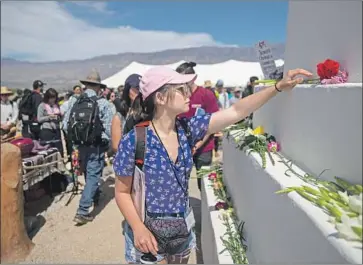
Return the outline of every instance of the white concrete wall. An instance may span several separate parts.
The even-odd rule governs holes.
[[[274,135],[281,144],[282,152],[287,158],[291,159],[306,171],[318,175],[323,169],[330,169],[321,176],[326,179],[331,180],[333,176],[339,176],[355,184],[362,183],[362,84],[343,84],[341,85],[317,86],[301,85],[296,87],[292,92],[280,93],[261,108],[255,112],[253,120],[254,126],[262,125],[268,133]]]
[[[316,74],[316,65],[328,58],[339,61],[349,72],[349,82],[362,82],[362,1],[290,1],[289,4],[287,30],[287,38],[285,52],[285,70],[296,68],[304,68]]]
[[[224,139],[223,144],[224,181],[233,199],[236,212],[239,220],[245,221],[244,232],[248,246],[247,257],[251,264],[276,263],[291,264],[295,263],[316,264],[323,264],[332,263],[336,264],[351,263],[362,263],[362,250],[354,248],[344,240],[338,239],[333,225],[327,222],[328,216],[321,210],[295,193],[280,195],[274,193],[279,190],[288,186],[295,186],[299,179],[285,176],[284,169],[279,162],[274,168],[267,158],[267,167],[265,171],[260,167],[261,160],[253,156],[247,156],[242,152],[235,149],[235,144]]]

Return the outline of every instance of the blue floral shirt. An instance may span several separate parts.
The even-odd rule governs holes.
[[[188,183],[193,164],[191,149],[182,126],[177,121],[177,129],[180,143],[176,162],[170,161],[167,152],[160,141],[151,128],[147,128],[147,137],[144,163],[144,167],[146,187],[146,210],[152,213],[178,213],[185,212],[186,204],[189,195],[184,192],[188,190]],[[132,130],[124,136],[120,142],[114,161],[113,167],[117,176],[122,177],[133,176],[135,164],[135,148],[136,144],[135,137],[135,131]],[[211,115],[207,114],[202,116],[196,116],[189,119],[183,118],[188,123],[192,137],[192,145],[203,138],[207,132]]]

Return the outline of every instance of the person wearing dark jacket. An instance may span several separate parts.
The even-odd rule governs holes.
[[[42,98],[41,92],[46,84],[43,82],[39,80],[35,80],[33,83],[33,90],[31,93],[30,97],[25,101],[29,100],[29,104],[31,109],[31,115],[27,115],[23,113],[22,112],[22,108],[23,107],[19,106],[19,110],[20,116],[22,123],[22,136],[28,138],[30,138],[34,140],[39,140],[40,129],[40,125],[37,121],[37,116],[38,108],[43,99]]]
[[[255,81],[259,80],[258,77],[254,76],[252,76],[251,78],[250,76],[250,81],[245,89],[242,94],[242,98],[244,98],[248,96],[253,94],[254,92]],[[253,113],[252,113],[244,120],[248,120],[248,122],[251,128],[252,128],[253,124],[252,123],[253,117]]]

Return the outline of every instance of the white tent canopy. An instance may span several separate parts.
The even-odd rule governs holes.
[[[245,86],[251,76],[255,76],[262,78],[263,74],[259,62],[245,62],[233,60],[229,60],[218,64],[199,64],[194,68],[198,76],[196,82],[197,85],[203,85],[205,80],[210,80],[214,84],[219,79],[223,79],[225,88],[226,87]],[[102,81],[106,86],[115,88],[123,84],[128,76],[135,73],[142,75],[148,70],[157,65],[148,65],[135,62],[132,63],[117,73]],[[167,65],[162,65],[175,69],[182,63],[186,61],[181,61]],[[283,66],[284,61],[280,59],[275,61],[277,67]]]

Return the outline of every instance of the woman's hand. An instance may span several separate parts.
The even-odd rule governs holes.
[[[134,237],[134,244],[137,249],[144,253],[148,253],[151,252],[155,257],[157,254],[158,248],[156,239],[155,238],[151,232],[147,229],[145,225],[142,224],[142,225],[133,231]]]
[[[289,70],[284,78],[276,84],[277,89],[282,90],[280,91],[285,91],[293,89],[296,85],[303,82],[303,78],[301,77],[294,79],[297,75],[303,75],[307,77],[311,77],[312,75],[313,74],[303,69],[296,69],[294,70]]]

